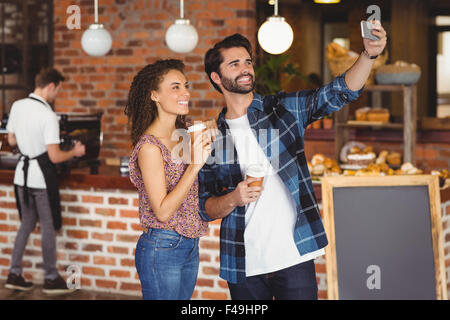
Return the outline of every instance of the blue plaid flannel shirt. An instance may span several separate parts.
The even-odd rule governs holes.
[[[277,172],[296,202],[297,208],[297,218],[294,233],[295,243],[301,255],[318,250],[326,246],[328,242],[321,219],[304,151],[304,130],[312,122],[341,109],[345,105],[358,98],[363,90],[355,91],[349,90],[344,80],[345,72],[327,85],[316,90],[309,90],[264,97],[255,93],[254,98],[247,111],[248,120],[261,147],[272,164],[276,159],[278,166]],[[225,120],[226,107],[219,115],[217,122],[220,133],[215,143],[210,157],[199,173],[199,213],[203,220],[212,221],[205,209],[205,203],[211,197],[221,196],[233,191],[243,179],[237,157],[237,153],[230,137],[229,128]],[[245,220],[245,207],[238,206],[229,215],[222,219],[220,233],[220,277],[232,283],[245,283],[245,247],[244,242]],[[270,134],[275,129],[278,134]]]

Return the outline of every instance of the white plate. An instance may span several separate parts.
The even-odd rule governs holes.
[[[348,170],[358,170],[363,169],[367,167],[367,165],[357,165],[345,164],[341,164],[340,167],[341,169]]]

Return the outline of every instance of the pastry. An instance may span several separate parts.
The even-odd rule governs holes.
[[[369,107],[364,107],[355,110],[355,117],[357,121],[367,121],[367,116],[368,112],[372,109]]]
[[[312,157],[311,162],[311,164],[314,166],[318,164],[323,164],[325,160],[325,156],[322,154],[316,154]]]
[[[370,164],[374,162],[376,157],[375,153],[371,152],[367,153],[355,153],[347,155],[347,163],[350,165],[366,165]]]
[[[368,121],[381,122],[385,123],[389,122],[389,111],[386,109],[381,108],[377,108],[375,109],[371,109],[367,114],[367,119]]]
[[[401,164],[401,154],[397,152],[391,152],[387,157],[387,161],[389,165],[394,166],[400,166]]]
[[[356,173],[356,171],[354,170],[344,170],[343,175],[346,176],[354,176]]]
[[[322,164],[317,164],[313,166],[311,173],[315,176],[319,176],[323,175],[326,169],[324,165]]]

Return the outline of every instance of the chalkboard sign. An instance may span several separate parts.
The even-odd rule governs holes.
[[[322,194],[324,223],[329,240],[329,244],[326,248],[328,299],[447,299],[439,187],[438,177],[429,175],[412,176],[358,177],[325,177],[322,181]]]

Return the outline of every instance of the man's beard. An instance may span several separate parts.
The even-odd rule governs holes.
[[[255,87],[255,85],[254,76],[250,74],[244,74],[246,75],[241,75],[237,77],[233,80],[229,78],[223,77],[221,77],[221,81],[223,86],[226,90],[230,92],[242,94],[246,94],[253,91]],[[251,85],[249,86],[242,86],[238,84],[239,77],[240,78],[244,77],[247,76],[251,78]]]

